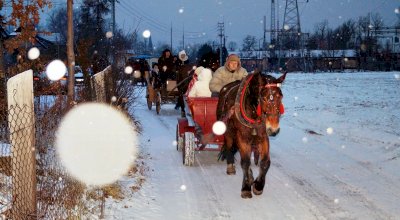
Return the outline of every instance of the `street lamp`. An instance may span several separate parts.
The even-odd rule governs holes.
[[[147,55],[147,42],[149,37],[150,39],[151,33],[150,31],[146,29],[146,30],[143,31],[142,35],[145,39],[145,52]]]
[[[106,56],[108,61],[112,63],[113,61],[113,51],[110,51],[111,45],[111,40],[113,36],[113,32],[111,31],[107,31],[106,34],[107,41],[107,45]]]

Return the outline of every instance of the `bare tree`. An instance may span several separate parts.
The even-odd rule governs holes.
[[[371,15],[371,24],[370,28],[374,29],[372,30],[378,31],[382,29],[385,25],[382,17],[379,13],[374,13],[372,14]],[[373,33],[376,35],[376,32]]]
[[[317,23],[314,27],[315,33],[315,40],[317,41],[316,43],[318,47],[318,49],[326,49],[327,39],[327,31],[329,27],[328,26],[328,19],[327,21],[326,19],[321,22]]]
[[[361,16],[358,18],[357,25],[357,33],[359,38],[364,39],[370,36],[370,26],[369,28],[370,23],[369,19],[369,15],[367,16]]]
[[[11,26],[18,27],[19,34],[12,38],[6,39],[1,39],[0,44],[1,44],[0,49],[4,48],[7,49],[8,53],[12,53],[18,51],[20,55],[20,65],[15,66],[16,70],[15,73],[21,71],[25,70],[27,66],[22,65],[24,60],[24,55],[29,44],[31,43],[35,43],[37,32],[34,27],[39,23],[40,19],[40,15],[39,11],[43,11],[43,9],[47,7],[51,7],[51,0],[31,1],[16,0],[12,0],[8,3],[12,5],[12,11],[10,17],[1,17],[1,26],[4,23]],[[0,62],[0,71],[4,70],[4,66],[3,62]],[[0,53],[0,60],[3,61],[4,59],[4,53]],[[5,1],[0,1],[0,8],[1,10]],[[5,76],[1,73],[0,73],[0,78]]]
[[[334,38],[335,36],[333,47],[336,49],[341,49],[341,50],[345,49],[349,49],[350,45],[350,43],[355,43],[351,40],[354,39],[355,33],[355,26],[356,26],[354,21],[350,19],[339,26],[334,30]]]
[[[67,12],[66,7],[61,7],[51,12],[47,20],[47,22],[46,29],[51,32],[55,33],[59,33],[61,38],[61,42],[66,42],[67,40],[67,31],[65,27],[67,27]],[[72,29],[76,30],[78,29],[79,19],[80,10],[74,10],[73,13],[73,20],[74,28]]]
[[[237,43],[232,41],[231,40],[228,44],[228,46],[229,50],[233,51],[237,49]]]
[[[247,35],[243,40],[242,46],[242,50],[244,54],[245,57],[250,57],[253,53],[253,52],[257,50],[257,41],[255,36]]]

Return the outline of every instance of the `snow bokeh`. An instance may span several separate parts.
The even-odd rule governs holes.
[[[142,35],[144,38],[148,38],[152,35],[151,34],[150,30],[147,29],[143,31]]]
[[[333,134],[333,128],[330,127],[326,129],[327,134],[330,134],[328,135]]]
[[[112,96],[111,98],[111,102],[113,102],[113,103],[117,101],[117,97],[116,96]]]
[[[29,49],[28,53],[28,57],[30,60],[34,60],[38,58],[40,55],[40,50],[36,47],[31,47],[33,48]]]
[[[60,79],[67,73],[67,69],[65,63],[60,60],[57,59],[52,61],[47,65],[46,70],[46,74],[49,79],[53,81],[59,80]]]
[[[212,129],[213,133],[217,135],[222,135],[224,134],[226,130],[226,126],[224,122],[222,121],[217,121],[213,124]]]
[[[106,37],[107,39],[111,39],[113,36],[113,32],[111,31],[107,31],[106,33]]]
[[[133,73],[135,74],[133,74],[134,78],[140,78],[141,76],[141,72],[139,70],[135,70]]]
[[[131,66],[127,66],[124,68],[124,72],[127,74],[131,74],[133,72],[133,68]]]
[[[137,145],[137,136],[131,123],[127,117],[119,111],[112,107],[104,104],[92,103],[88,103],[78,105],[69,111],[62,120],[61,124],[57,131],[56,142],[56,148],[61,161],[71,175],[77,179],[89,185],[103,185],[113,183],[126,173],[133,164],[136,157]]]

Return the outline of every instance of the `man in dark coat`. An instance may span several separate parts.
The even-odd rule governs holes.
[[[188,64],[188,56],[187,56],[185,51],[183,50],[179,52],[178,57],[175,64],[176,64],[176,79],[177,81],[179,94],[175,108],[177,111],[180,107],[181,109],[182,116],[184,116],[185,112],[184,106],[183,95],[186,92],[190,79],[188,78],[190,73],[194,70],[193,69],[192,65]],[[187,80],[184,82],[182,81]]]
[[[166,84],[167,79],[173,79],[174,77],[175,67],[173,55],[169,49],[165,49],[162,53],[161,57],[158,59],[158,63],[160,70],[160,75],[162,83]]]

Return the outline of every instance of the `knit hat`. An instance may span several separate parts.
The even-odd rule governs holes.
[[[239,62],[240,64],[240,58],[235,54],[231,54],[227,57],[226,61],[227,63],[233,61]]]
[[[185,51],[186,50],[183,50],[179,52],[178,55],[179,59],[184,62],[188,60],[188,57]]]
[[[199,75],[199,73],[205,68],[202,66],[200,66],[196,68],[194,72],[196,74],[194,75]]]

